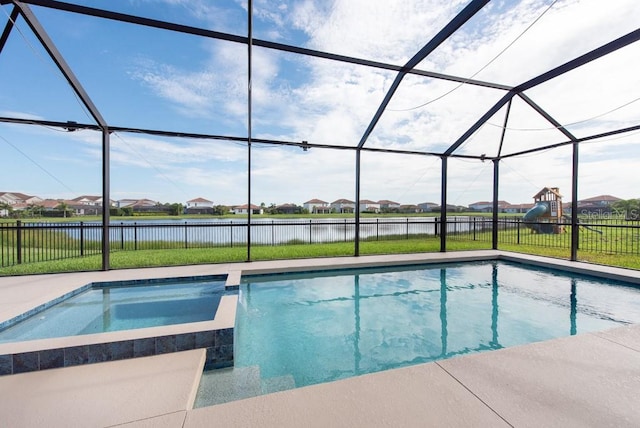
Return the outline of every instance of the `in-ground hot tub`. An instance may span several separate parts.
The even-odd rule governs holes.
[[[238,291],[225,287],[225,275],[201,277],[154,279],[88,284],[0,324],[0,375],[139,357],[200,348],[207,348],[206,366],[211,367],[225,367],[233,364],[233,331]]]

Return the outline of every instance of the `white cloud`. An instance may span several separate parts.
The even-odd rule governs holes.
[[[43,120],[45,119],[41,116],[25,112],[5,110],[1,110],[0,112],[0,116],[2,116],[21,119],[32,120]]]

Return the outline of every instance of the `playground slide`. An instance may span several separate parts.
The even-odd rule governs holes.
[[[536,221],[542,216],[547,213],[548,205],[544,203],[538,202],[529,210],[525,214],[523,218],[523,222],[531,229],[538,233],[552,233],[552,229],[548,230],[552,227],[550,224],[535,224]]]

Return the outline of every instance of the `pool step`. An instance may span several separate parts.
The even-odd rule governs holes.
[[[262,379],[262,393],[267,394],[286,390],[293,389],[296,387],[294,379],[292,375],[285,375],[287,376],[274,377],[270,378]]]
[[[201,407],[214,405],[256,396],[261,395],[262,391],[260,375],[260,370],[258,366],[253,366],[249,367],[235,367],[206,371],[202,375],[199,386],[194,407]]]

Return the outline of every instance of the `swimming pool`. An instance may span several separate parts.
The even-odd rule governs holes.
[[[90,284],[77,290],[77,293],[62,299],[23,319],[18,319],[7,322],[7,327],[0,329],[0,343],[91,334],[213,320],[222,295],[227,294],[224,285],[224,278],[186,282],[174,281],[139,282],[139,284],[123,283]]]
[[[640,321],[640,288],[624,283],[503,261],[486,261],[396,268],[372,268],[296,274],[263,275],[244,277],[240,287],[235,336],[235,360],[233,369],[204,372],[195,405],[203,406],[400,367],[610,328]]]

